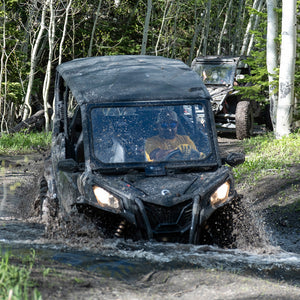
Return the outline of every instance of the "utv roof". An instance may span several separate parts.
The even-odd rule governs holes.
[[[157,56],[124,55],[122,56],[107,56],[76,59],[62,64],[57,67],[57,71],[63,78],[77,100],[79,104],[90,102],[94,103],[105,102],[116,102],[128,100],[138,101],[157,100],[190,99],[199,99],[210,100],[210,96],[200,77],[185,64],[181,61]]]
[[[207,62],[209,63],[214,61],[217,62],[232,62],[232,61],[237,63],[238,61],[247,58],[244,56],[199,56],[194,59],[192,65],[196,62]]]

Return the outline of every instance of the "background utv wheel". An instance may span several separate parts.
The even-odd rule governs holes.
[[[253,126],[254,120],[253,113],[250,101],[241,101],[237,104],[235,116],[236,126],[236,135],[237,139],[242,140],[242,139],[249,138],[253,133]]]

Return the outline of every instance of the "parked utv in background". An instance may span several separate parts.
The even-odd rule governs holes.
[[[124,55],[83,58],[64,63],[57,67],[55,90],[55,112],[50,165],[44,174],[48,184],[48,196],[58,200],[60,209],[65,213],[69,213],[75,207],[80,212],[93,211],[98,224],[107,235],[127,238],[189,243],[212,242],[222,244],[223,237],[221,233],[230,231],[231,227],[223,224],[218,228],[216,224],[220,224],[220,219],[211,223],[212,227],[206,226],[211,218],[218,218],[217,213],[227,208],[232,211],[231,204],[239,199],[235,188],[231,168],[224,163],[234,166],[244,162],[244,155],[232,152],[226,159],[220,156],[213,113],[211,107],[210,96],[200,77],[182,62],[161,57]],[[175,127],[183,142],[163,156],[154,158],[154,151],[147,153],[147,143],[160,135],[160,131],[166,130],[170,133]],[[167,137],[167,144],[173,142],[173,138]],[[192,147],[187,144],[192,142]]]
[[[236,57],[226,56],[222,57],[214,56],[204,56],[195,58],[192,63],[191,68],[200,75],[212,98],[212,108],[214,113],[217,130],[221,132],[235,132],[237,139],[249,138],[253,133],[254,122],[259,124],[264,123],[270,123],[269,118],[265,115],[265,111],[257,101],[244,99],[238,91],[234,89],[234,86],[242,86],[244,85],[241,80],[244,79],[245,75],[251,75],[249,64],[245,63],[245,57]]]

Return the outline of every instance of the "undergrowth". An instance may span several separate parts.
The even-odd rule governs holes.
[[[31,299],[36,300],[42,300],[40,293],[34,288],[33,289],[33,284],[30,279],[30,276],[35,259],[35,252],[32,250],[30,255],[25,257],[19,264],[12,264],[11,261],[14,257],[8,251],[1,255],[0,268],[0,299],[19,300],[27,300]],[[22,267],[18,266],[22,264]]]
[[[233,169],[236,181],[237,182],[246,181],[249,183],[255,183],[267,175],[273,174],[277,174],[280,176],[288,177],[290,174],[290,167],[300,163],[300,132],[298,132],[282,138],[283,139],[275,139],[274,135],[271,133],[254,137],[243,141],[242,143],[246,157],[245,163]]]
[[[19,132],[12,134],[2,134],[0,137],[0,155],[9,154],[24,154],[47,149],[50,147],[51,139],[51,133],[40,132],[34,133]]]

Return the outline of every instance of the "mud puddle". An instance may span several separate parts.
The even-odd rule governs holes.
[[[98,273],[107,278],[115,278],[129,282],[143,275],[159,270],[179,270],[188,268],[227,271],[236,274],[255,276],[266,279],[282,280],[291,282],[293,284],[300,285],[300,254],[284,251],[266,237],[262,246],[239,249],[222,249],[217,247],[205,245],[201,246],[150,242],[135,242],[116,239],[104,239],[93,236],[79,237],[74,230],[66,239],[50,239],[45,236],[45,226],[38,217],[29,217],[30,205],[34,200],[37,183],[36,171],[31,173],[28,169],[28,162],[33,158],[19,159],[12,162],[13,167],[7,167],[1,169],[0,180],[1,184],[0,189],[0,248],[4,251],[8,250],[19,255],[27,255],[33,247],[38,258],[47,260],[52,259],[58,262]],[[20,185],[24,185],[24,198],[15,192]],[[37,171],[40,162],[35,162]]]
[[[84,250],[80,250],[74,246],[74,248],[60,244],[51,243],[42,237],[41,230],[34,230],[28,235],[24,234],[30,231],[33,227],[27,226],[26,230],[20,231],[23,237],[16,240],[5,240],[1,239],[0,248],[4,251],[8,250],[15,254],[24,256],[29,255],[31,249],[35,249],[36,255],[43,260],[47,260],[51,259],[58,262],[101,274],[101,276],[127,281],[134,280],[143,275],[155,271],[163,271],[190,268],[226,271],[245,276],[254,276],[266,279],[270,279],[290,282],[300,286],[300,255],[295,253],[287,252],[268,246],[269,250],[263,249],[256,249],[256,251],[244,251],[237,249],[222,249],[214,246],[204,245],[163,244],[154,242],[135,242],[112,239],[105,240],[100,242],[98,249],[90,249],[88,244]],[[36,233],[35,240],[33,238]]]

